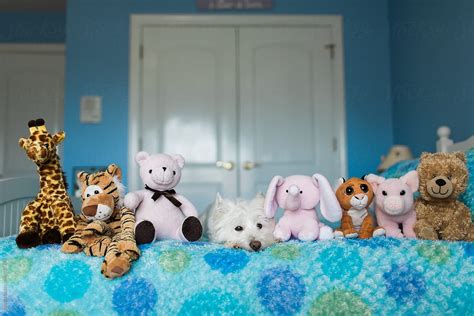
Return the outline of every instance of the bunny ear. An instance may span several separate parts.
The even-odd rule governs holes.
[[[278,208],[278,204],[276,200],[276,196],[277,188],[283,184],[284,180],[281,176],[275,176],[271,181],[268,187],[267,192],[265,197],[264,206],[265,216],[269,218],[273,218],[275,215],[276,211]]]
[[[316,187],[319,188],[320,194],[320,205],[321,215],[327,220],[331,222],[336,222],[340,220],[342,216],[342,211],[339,203],[327,179],[323,175],[319,174],[314,174],[312,177],[313,182]]]
[[[365,179],[371,186],[374,192],[376,192],[380,184],[382,184],[385,180],[385,178],[374,174],[370,174],[366,176]]]
[[[416,170],[412,170],[400,178],[401,181],[409,186],[413,193],[418,191],[419,183],[418,173]]]

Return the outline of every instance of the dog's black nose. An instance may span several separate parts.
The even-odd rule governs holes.
[[[255,241],[251,241],[249,245],[250,245],[250,246],[254,251],[258,251],[261,247],[262,245],[260,241],[254,240]]]
[[[439,186],[443,186],[446,185],[446,181],[442,179],[438,179],[434,182]]]
[[[167,167],[162,167],[163,171],[166,171]]]

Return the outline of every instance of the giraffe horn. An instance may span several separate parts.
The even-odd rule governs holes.
[[[38,119],[36,119],[35,124],[36,122],[36,126],[37,126],[39,131],[42,132],[47,133],[47,129],[46,128],[44,119],[40,118]]]
[[[37,129],[37,125],[35,120],[30,120],[28,123],[29,131],[31,136]]]

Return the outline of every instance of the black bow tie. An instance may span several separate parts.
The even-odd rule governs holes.
[[[161,191],[153,189],[145,185],[145,189],[150,191],[154,192],[153,196],[151,198],[155,201],[161,196],[163,196],[167,198],[171,203],[177,207],[179,207],[183,204],[181,202],[176,199],[173,195],[177,194],[176,193],[175,190],[171,190]]]

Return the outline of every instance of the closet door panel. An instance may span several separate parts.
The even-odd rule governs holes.
[[[241,190],[243,196],[250,197],[258,191],[265,191],[269,182],[274,175],[304,174],[309,175],[319,172],[326,175],[332,180],[339,177],[338,159],[332,143],[335,136],[335,122],[333,91],[333,69],[331,56],[325,45],[331,42],[331,31],[329,27],[300,28],[296,27],[286,28],[271,27],[251,28],[244,27],[239,30],[240,114],[240,159],[242,167]]]
[[[237,195],[237,172],[235,168],[231,170],[215,167],[218,161],[235,163],[236,155],[236,108],[235,31],[229,28],[187,27],[145,27],[144,33],[143,85],[142,116],[141,121],[143,150],[153,153],[179,153],[185,157],[186,163],[181,182],[176,190],[187,197],[203,211],[214,199],[216,191],[231,197]]]

